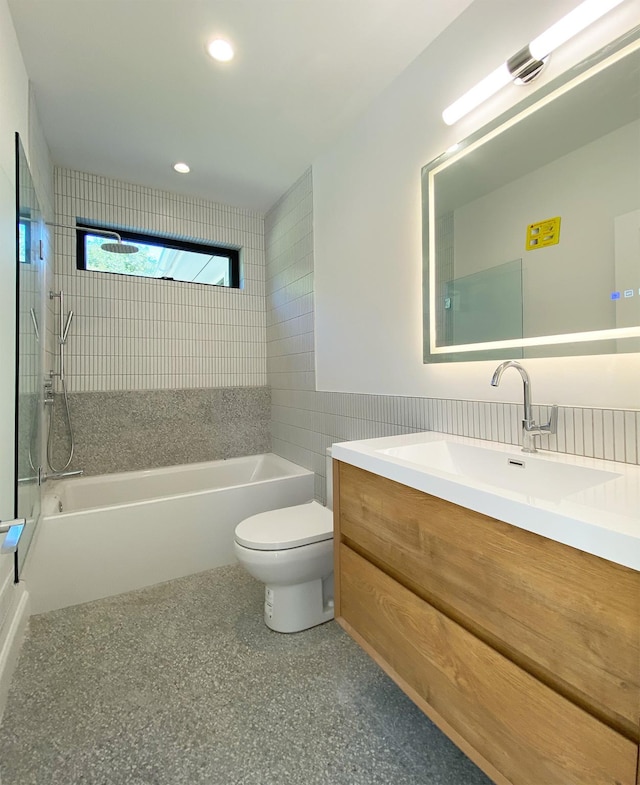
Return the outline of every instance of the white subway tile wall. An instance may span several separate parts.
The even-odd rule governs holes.
[[[309,169],[271,210],[265,220],[268,379],[272,389],[272,450],[278,454],[316,472],[316,499],[325,499],[325,449],[334,442],[377,437],[416,431],[432,430],[513,444],[520,442],[521,405],[507,403],[316,392],[314,364],[313,237],[312,173]],[[640,464],[640,411],[559,407],[558,434],[541,439],[541,447],[549,450]],[[534,418],[543,422],[549,419],[549,406],[534,406]]]
[[[234,289],[76,270],[76,233],[63,229],[55,228],[55,289],[65,291],[67,308],[76,312],[67,344],[66,365],[68,387],[71,392],[261,386],[266,384],[264,261],[264,218],[258,213],[57,167],[54,174],[56,223],[74,224],[81,219],[183,239],[201,240],[241,249],[241,289]]]

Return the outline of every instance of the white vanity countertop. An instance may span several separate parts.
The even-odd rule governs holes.
[[[539,450],[536,454],[525,454],[516,446],[434,432],[424,432],[350,442],[335,443],[332,447],[333,458],[524,529],[625,566],[640,570],[640,466]],[[540,468],[553,473],[553,464],[607,472],[604,481],[582,490],[551,494],[542,491],[542,495],[556,497],[547,498],[494,485],[486,470],[479,472],[481,479],[453,469],[445,460],[426,466],[417,458],[413,460],[392,453],[399,448],[423,449],[427,452],[436,448],[437,442],[473,447],[469,454],[479,456],[478,465],[482,462],[482,450],[489,450],[487,457],[494,461],[504,455],[505,466],[509,460],[523,461],[533,470]],[[545,466],[535,465],[539,460],[545,462]],[[515,467],[514,472],[528,471]],[[440,443],[437,448],[449,447]]]

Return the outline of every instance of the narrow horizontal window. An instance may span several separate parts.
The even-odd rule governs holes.
[[[77,231],[77,267],[82,270],[212,285],[236,288],[240,287],[239,250],[202,243],[171,239],[145,233],[122,231],[116,227],[94,225]],[[115,237],[108,232],[120,234],[122,246]],[[130,246],[135,246],[137,251],[126,252]],[[77,219],[78,226],[85,226],[81,219]]]
[[[31,262],[31,256],[30,252],[31,244],[30,239],[31,235],[30,230],[30,218],[20,216],[18,223],[18,254],[19,262],[25,264]]]

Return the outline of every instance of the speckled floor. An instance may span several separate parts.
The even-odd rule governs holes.
[[[388,785],[489,785],[490,781],[431,724],[345,633],[333,622],[300,634],[285,636],[269,631],[261,621],[262,587],[238,567],[226,567],[130,593],[32,618],[0,732],[0,774],[3,785]]]

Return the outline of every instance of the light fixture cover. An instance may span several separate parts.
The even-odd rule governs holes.
[[[447,125],[453,125],[462,117],[471,111],[512,81],[512,77],[505,62],[503,64],[468,91],[441,113],[444,121]]]
[[[215,39],[209,43],[207,49],[211,57],[216,60],[222,62],[230,61],[234,56],[234,52],[233,48],[229,42],[223,39]]]
[[[567,41],[590,25],[622,2],[624,0],[586,0],[554,24],[547,30],[530,42],[529,47],[532,56],[537,60],[541,60]]]
[[[190,168],[187,163],[181,162],[177,162],[173,167],[176,172],[183,173],[188,173],[190,172]]]
[[[585,0],[582,3],[529,43],[528,50],[532,61],[544,61],[554,50],[597,20],[624,0]],[[507,63],[503,64],[441,113],[446,125],[452,125],[465,115],[496,93],[514,79]],[[525,46],[517,55],[527,50]]]

